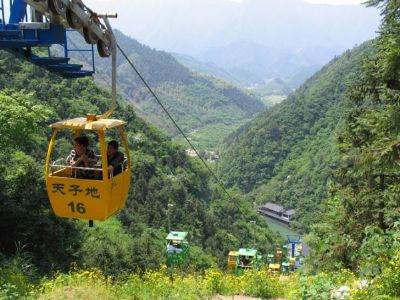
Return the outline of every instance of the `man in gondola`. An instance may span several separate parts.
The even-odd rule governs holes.
[[[94,178],[94,172],[90,170],[85,170],[85,168],[92,168],[97,162],[97,158],[93,150],[89,149],[89,139],[85,136],[81,136],[74,139],[74,148],[71,152],[67,159],[68,164],[73,168],[73,173],[74,177],[84,179],[89,179]]]
[[[119,145],[117,141],[113,140],[113,141],[108,142],[107,155],[108,165],[108,169],[110,176],[115,176],[119,174],[123,171],[123,165],[125,158],[123,154],[119,150]]]

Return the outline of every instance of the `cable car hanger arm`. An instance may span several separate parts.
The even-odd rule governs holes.
[[[115,110],[117,105],[116,101],[117,95],[117,69],[116,71],[117,65],[117,43],[111,26],[108,19],[109,18],[108,14],[103,16],[99,16],[102,17],[106,25],[106,26],[110,33],[111,43],[111,47],[110,45],[111,50],[112,66],[112,104],[110,109],[107,112],[97,117],[101,119],[106,119],[110,117],[112,115]]]

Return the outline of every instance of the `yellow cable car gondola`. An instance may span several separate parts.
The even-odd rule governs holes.
[[[131,165],[127,137],[124,129],[126,122],[110,118],[116,107],[116,60],[117,44],[108,18],[113,16],[103,15],[103,19],[107,29],[107,38],[108,50],[112,58],[112,107],[101,116],[89,115],[85,118],[77,118],[58,122],[51,125],[52,135],[49,145],[47,154],[45,172],[47,192],[50,202],[55,214],[60,217],[88,220],[91,226],[94,220],[103,221],[120,211],[125,205],[129,190],[131,178]],[[90,166],[78,164],[79,158],[75,163],[71,163],[65,158],[55,158],[54,151],[57,135],[65,136],[65,132],[73,133],[76,142],[79,137],[87,139],[87,135],[94,135],[98,142],[100,155],[96,156],[92,151],[93,162]],[[122,159],[118,161],[117,171],[109,166],[109,159],[105,133],[114,131],[114,137],[118,135],[126,154],[118,153]],[[84,155],[78,153],[76,156],[82,159]],[[114,141],[114,147],[118,148],[118,142]],[[81,144],[76,143],[76,147]]]
[[[103,221],[121,210],[125,205],[129,189],[131,176],[130,159],[127,139],[124,130],[125,122],[120,120],[108,119],[98,119],[94,116],[90,116],[86,118],[79,118],[58,122],[51,125],[52,131],[52,135],[46,160],[46,183],[49,199],[55,214],[60,217],[90,220],[98,220]],[[52,159],[55,142],[58,134],[65,130],[73,132],[75,136],[80,136],[85,132],[97,133],[100,149],[100,153],[98,165],[88,168],[71,166],[65,163],[65,159]],[[106,131],[117,131],[125,151],[126,158],[121,167],[121,171],[115,176],[109,172],[107,157],[107,147],[105,137]],[[89,172],[93,175],[88,178],[80,178],[77,174],[79,171]]]
[[[237,267],[237,262],[238,252],[236,251],[230,251],[228,255],[227,265],[228,269],[233,270]]]

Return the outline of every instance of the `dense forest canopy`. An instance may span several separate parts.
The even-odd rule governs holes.
[[[128,138],[132,153],[132,183],[126,208],[115,218],[105,223],[97,223],[92,230],[84,223],[56,218],[51,210],[45,189],[43,174],[43,166],[47,145],[47,138],[50,133],[48,125],[57,120],[106,111],[110,103],[110,94],[95,85],[92,79],[65,80],[40,68],[20,60],[4,52],[0,52],[0,73],[8,76],[0,76],[0,134],[1,138],[0,191],[0,259],[5,263],[23,255],[29,256],[32,264],[41,272],[68,270],[73,263],[83,267],[99,267],[107,274],[115,274],[130,270],[158,268],[165,263],[165,238],[169,228],[188,231],[192,245],[192,257],[189,262],[197,269],[224,263],[228,251],[254,242],[265,251],[272,247],[276,239],[268,230],[266,223],[253,212],[251,206],[240,197],[230,200],[210,180],[209,175],[197,160],[187,157],[184,149],[154,127],[137,116],[132,106],[123,99],[119,100],[116,117],[127,121]],[[257,224],[248,222],[257,220]],[[173,207],[168,210],[168,204]]]
[[[399,177],[399,151],[400,109],[399,103],[400,95],[399,73],[400,69],[400,37],[400,4],[396,1],[386,1],[370,0],[367,4],[381,7],[383,19],[379,38],[375,41],[373,50],[363,62],[362,69],[352,81],[346,95],[346,102],[349,108],[343,115],[343,123],[338,130],[336,140],[340,154],[340,163],[334,174],[334,180],[321,222],[313,227],[311,241],[315,251],[314,264],[327,269],[341,266],[351,268],[369,276],[377,276],[399,248],[399,222],[400,218]],[[398,289],[393,289],[393,293],[398,293]]]

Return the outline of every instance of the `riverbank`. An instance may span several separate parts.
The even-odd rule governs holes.
[[[272,218],[265,216],[266,222],[267,220],[268,225],[272,231],[277,232],[283,237],[285,238],[289,235],[292,236],[296,236],[300,234],[290,228],[286,225]]]

